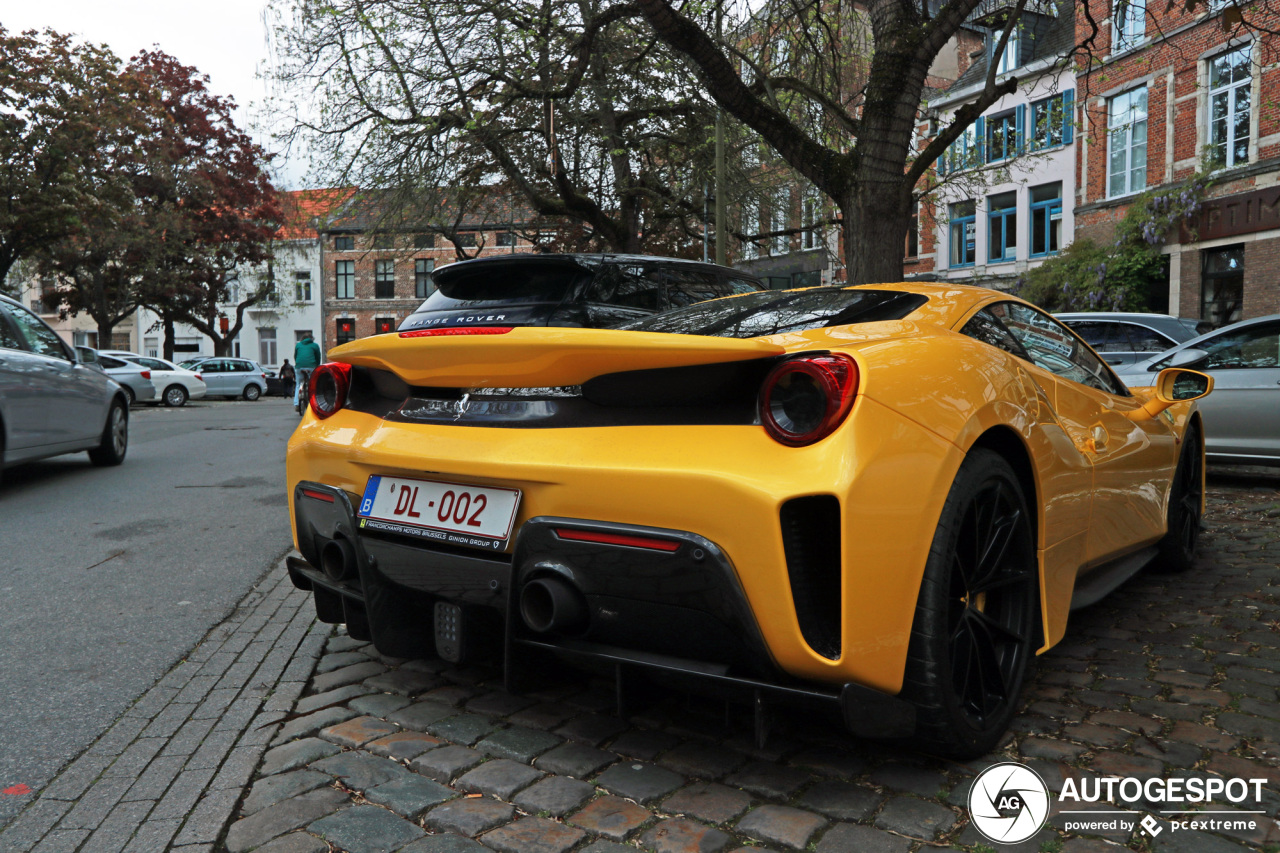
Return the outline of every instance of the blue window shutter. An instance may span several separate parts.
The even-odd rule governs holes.
[[[1068,90],[1062,93],[1063,105],[1063,122],[1062,137],[1064,144],[1069,144],[1073,142],[1074,120],[1074,90]]]
[[[979,163],[986,163],[985,131],[985,125],[983,116],[979,116],[975,122],[975,130],[977,159]]]
[[[1015,118],[1015,150],[1018,155],[1025,151],[1026,139],[1025,133],[1026,119],[1026,105],[1021,104],[1016,107]]]
[[[936,173],[940,176],[945,175],[947,170],[947,161],[951,154],[953,145],[947,148],[938,158],[935,164]]]

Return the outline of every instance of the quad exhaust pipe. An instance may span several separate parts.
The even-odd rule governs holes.
[[[552,632],[571,633],[579,631],[586,627],[588,614],[587,602],[581,591],[567,581],[557,577],[540,577],[525,584],[520,595],[519,606],[522,619],[531,630],[538,633],[548,633]]]

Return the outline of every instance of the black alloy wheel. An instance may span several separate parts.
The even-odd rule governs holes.
[[[1184,572],[1193,567],[1201,529],[1204,492],[1203,479],[1203,456],[1197,429],[1193,426],[1188,429],[1183,442],[1183,448],[1170,490],[1167,514],[1167,533],[1158,544],[1159,556],[1153,566],[1167,572]]]
[[[963,759],[981,756],[995,747],[1012,719],[1037,636],[1038,576],[1030,514],[1012,466],[996,453],[981,449],[972,452],[961,467],[943,509],[922,582],[910,643],[903,696],[917,704],[918,728],[916,743],[927,751]]]

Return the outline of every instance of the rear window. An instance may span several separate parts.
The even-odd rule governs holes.
[[[437,288],[415,312],[473,308],[480,306],[496,306],[509,304],[558,303],[565,299],[576,282],[590,273],[575,265],[538,263],[488,264],[454,270],[446,268],[435,273],[434,282]]]
[[[901,292],[828,287],[794,291],[761,291],[742,295],[734,298],[702,303],[620,325],[619,329],[738,338],[747,338],[858,323],[902,319],[927,302],[924,295]]]

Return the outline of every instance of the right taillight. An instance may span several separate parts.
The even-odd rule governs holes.
[[[859,376],[856,363],[848,356],[838,352],[794,357],[780,363],[766,377],[759,397],[759,413],[762,424],[772,439],[789,446],[802,446],[814,443],[824,438],[836,429],[850,411],[857,391]]]
[[[346,402],[350,385],[350,375],[351,367],[348,363],[331,363],[322,364],[314,370],[311,377],[310,407],[317,417],[323,419],[329,417],[343,408]]]

